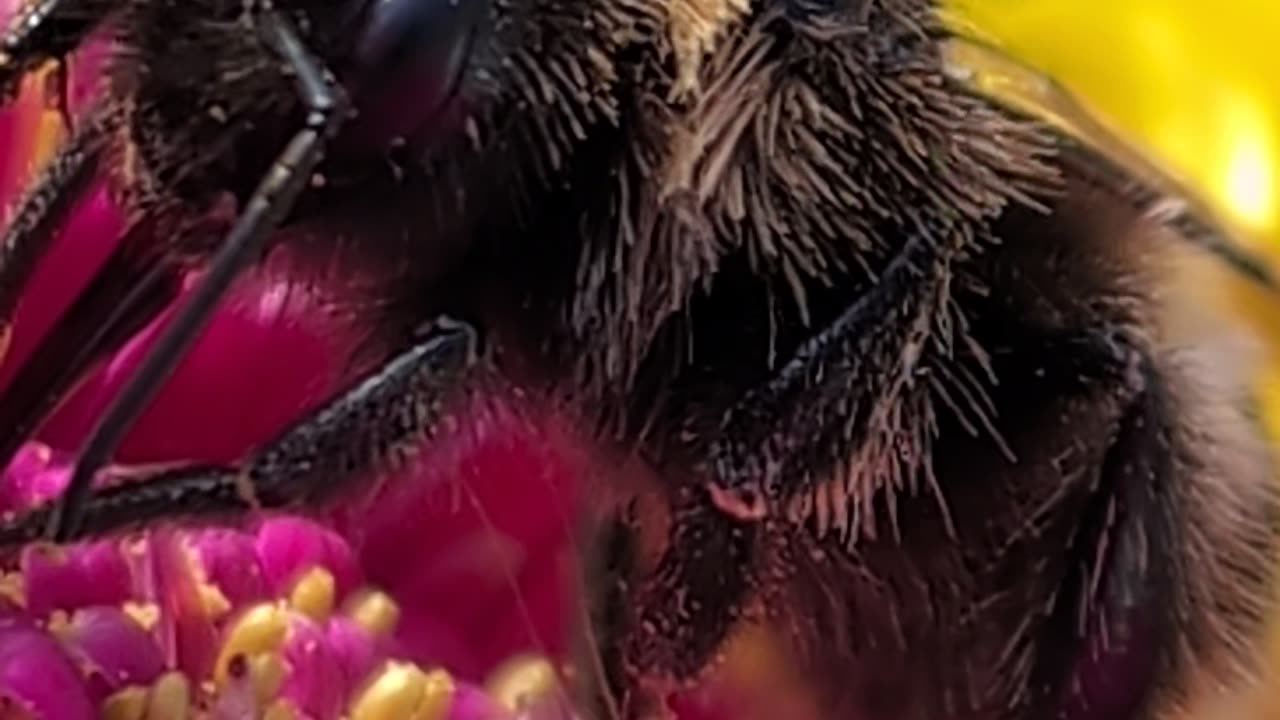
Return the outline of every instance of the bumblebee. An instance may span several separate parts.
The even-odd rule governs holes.
[[[928,0],[30,0],[0,41],[0,86],[75,49],[95,30],[111,37],[106,93],[20,204],[0,246],[0,316],[10,317],[30,272],[90,179],[105,172],[129,220],[119,248],[0,398],[0,447],[10,454],[83,373],[172,301],[184,271],[205,268],[204,278],[88,438],[64,498],[0,525],[0,546],[101,536],[162,522],[319,507],[359,488],[442,426],[473,392],[521,391],[574,417],[585,441],[644,464],[649,482],[595,477],[601,496],[625,498],[582,522],[589,533],[593,649],[607,672],[582,694],[600,717],[658,717],[666,692],[707,672],[731,635],[755,623],[776,629],[828,719],[1169,719],[1202,694],[1246,679],[1269,598],[1277,519],[1269,453],[1251,409],[1247,377],[1225,332],[1173,332],[1174,255],[1224,261],[1270,289],[1273,279],[1180,188],[1118,143],[1063,93],[982,46],[959,38]],[[385,276],[376,325],[397,343],[380,366],[234,466],[171,467],[94,490],[91,482],[240,272],[287,237],[278,229],[316,220],[366,222],[343,262]]]

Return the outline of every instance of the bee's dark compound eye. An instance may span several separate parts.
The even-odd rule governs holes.
[[[385,141],[400,136],[413,136],[426,130],[444,111],[458,91],[480,24],[487,17],[487,0],[374,0],[364,14],[347,83],[355,98],[362,133]]]

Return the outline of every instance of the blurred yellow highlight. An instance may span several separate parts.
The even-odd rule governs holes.
[[[1273,252],[1280,251],[1280,190],[1275,175],[1280,163],[1280,52],[1280,4],[1269,0],[1229,0],[1220,4],[1194,0],[949,0],[953,11],[1016,56],[1036,66],[1085,98],[1100,112],[1251,231]]]
[[[1222,164],[1223,200],[1226,207],[1246,225],[1264,230],[1274,225],[1276,206],[1274,201],[1276,194],[1274,165],[1269,160],[1274,157],[1272,136],[1267,132],[1267,119],[1256,103],[1247,98],[1238,97],[1224,103],[1224,122],[1230,129],[1229,136],[1236,140],[1229,145]]]
[[[16,100],[5,112],[12,112],[15,123],[12,132],[12,148],[26,148],[26,152],[18,152],[8,148],[0,149],[0,197],[11,197],[16,189],[24,187],[40,167],[51,158],[63,136],[63,119],[60,114],[51,110],[43,90],[54,67],[50,65],[44,69],[31,75],[24,79]],[[11,207],[0,206],[0,223],[4,222]]]

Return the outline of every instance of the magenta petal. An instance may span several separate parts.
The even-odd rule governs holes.
[[[328,622],[325,632],[326,640],[334,661],[342,676],[342,692],[344,696],[351,696],[366,680],[381,662],[386,655],[384,643],[374,639],[361,627],[347,618],[335,617]]]
[[[131,590],[131,576],[118,544],[110,540],[87,545],[63,548],[35,545],[24,548],[21,555],[20,566],[26,581],[27,609],[36,617],[43,617],[53,610],[70,610],[93,605],[117,605],[129,599]]]
[[[398,654],[420,664],[438,664],[449,668],[451,672],[462,677],[472,679],[482,676],[489,667],[479,662],[475,649],[461,628],[442,619],[431,611],[431,607],[417,608],[411,606],[401,617],[395,632]]]
[[[6,702],[15,704],[35,717],[62,720],[92,720],[97,717],[86,686],[75,666],[51,637],[35,629],[18,625],[0,627],[0,711]]]
[[[363,567],[372,582],[396,597],[404,611],[396,633],[411,659],[421,663],[441,662],[460,676],[473,679],[483,675],[514,652],[530,648],[558,655],[563,649],[556,642],[567,633],[564,620],[572,616],[572,599],[561,581],[561,558],[572,545],[572,518],[577,517],[579,467],[550,420],[537,430],[515,413],[494,404],[473,414],[469,426],[437,437],[410,474],[387,482],[386,490],[364,517],[341,518],[345,531],[357,543]],[[527,600],[528,618],[516,611],[513,580]],[[467,489],[461,504],[451,500],[459,487]],[[423,548],[406,561],[405,548]]]
[[[119,230],[123,224],[123,217],[110,199],[105,184],[99,181],[86,195],[71,216],[67,225],[54,242],[43,262],[36,266],[15,315],[12,344],[0,367],[0,388],[5,387],[48,331],[73,302],[79,290],[85,287],[112,251]],[[41,437],[56,446],[73,447],[58,442],[45,435],[42,428]]]
[[[512,720],[512,715],[503,708],[495,703],[489,696],[478,687],[468,684],[463,684],[456,687],[446,720]],[[540,716],[538,720],[569,720],[568,716],[564,718],[548,716],[544,717]]]
[[[344,680],[342,671],[332,655],[323,629],[313,622],[302,618],[295,618],[290,627],[284,650],[285,659],[290,671],[281,694],[292,701],[297,708],[316,720],[336,720],[341,714],[344,704]]]
[[[206,676],[212,668],[218,640],[217,628],[207,612],[192,563],[197,561],[172,531],[152,531],[148,541],[150,551],[146,555],[143,596],[156,603],[161,615],[156,635],[168,666],[179,668],[192,677]]]
[[[254,536],[241,531],[228,529],[210,529],[191,533],[187,539],[188,545],[194,550],[207,581],[213,584],[232,605],[239,606],[267,598],[268,591]]]
[[[295,517],[281,517],[268,520],[262,524],[257,535],[257,546],[266,582],[274,593],[287,593],[295,581],[304,573],[317,566],[325,568],[334,576],[338,597],[343,597],[362,583],[362,575],[351,549],[338,534],[312,521]]]
[[[40,443],[29,442],[21,446],[4,472],[0,485],[0,513],[25,509],[57,496],[67,483],[71,470],[70,457],[64,453],[59,453]]]
[[[103,686],[103,695],[131,684],[147,684],[155,680],[164,670],[163,658],[153,636],[135,620],[118,608],[101,606],[81,609],[75,613],[63,638],[64,643]]]
[[[274,277],[272,269],[264,266],[238,283],[158,396],[140,418],[116,456],[124,464],[186,460],[230,463],[281,431],[305,409],[324,399],[336,385],[355,342],[355,335],[344,321],[316,306],[318,299],[298,283]],[[108,403],[132,374],[176,309],[172,306],[81,385],[44,424],[40,437],[57,446],[78,446]],[[183,298],[190,294],[195,276],[189,278]]]
[[[216,700],[208,715],[208,720],[243,720],[259,717],[260,712],[259,704],[256,697],[256,692],[248,673],[241,673],[237,674],[233,672],[226,687],[218,693]]]

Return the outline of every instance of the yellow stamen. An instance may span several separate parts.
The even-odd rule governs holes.
[[[277,652],[283,643],[288,629],[288,610],[279,604],[271,603],[262,603],[249,609],[230,628],[215,664],[214,679],[218,688],[224,688],[229,678],[229,668],[236,658],[250,659],[260,654]]]
[[[335,601],[335,577],[324,567],[314,567],[301,578],[292,589],[289,600],[290,605],[297,611],[316,621],[325,621],[332,612]]]
[[[52,611],[49,616],[46,623],[46,630],[52,635],[60,640],[65,640],[69,634],[70,628],[70,615],[64,610],[58,609]]]
[[[101,720],[144,720],[147,707],[148,688],[137,686],[129,686],[118,691],[110,696],[104,701],[101,712]]]
[[[371,635],[382,637],[389,636],[394,630],[399,618],[399,609],[394,599],[384,593],[376,591],[366,591],[355,598],[348,607],[347,614],[354,622]]]
[[[19,607],[26,607],[25,588],[25,581],[23,575],[19,572],[11,572],[9,573],[0,573],[0,598],[8,601]]]
[[[256,696],[260,704],[266,704],[276,698],[282,688],[287,672],[286,665],[281,655],[277,653],[267,653],[252,657],[249,662],[249,673]]]
[[[413,716],[414,720],[444,720],[452,705],[455,689],[455,684],[449,673],[441,669],[436,669],[426,674],[425,685],[423,696]]]
[[[559,691],[559,678],[555,667],[548,659],[536,656],[517,656],[503,663],[490,677],[486,685],[489,693],[499,705],[514,712],[527,708],[540,699]]]
[[[200,582],[196,586],[206,617],[216,619],[223,617],[232,609],[232,605],[228,599],[217,586],[211,583]]]
[[[450,708],[455,688],[452,678],[441,669],[426,674],[418,666],[408,663],[389,662],[350,706],[349,720],[444,720]]]
[[[122,605],[123,612],[145,630],[150,631],[154,629],[160,620],[160,610],[157,604],[151,603],[141,603],[130,601]]]
[[[184,720],[190,716],[191,704],[191,689],[187,678],[181,672],[173,671],[161,676],[153,685],[149,694],[145,717],[149,720]]]

